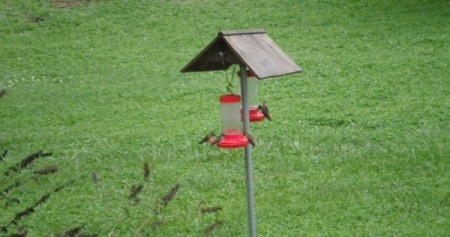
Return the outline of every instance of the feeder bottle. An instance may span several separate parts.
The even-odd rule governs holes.
[[[253,72],[249,70],[247,70],[247,85],[248,91],[247,91],[249,107],[249,114],[250,122],[258,122],[264,120],[264,115],[259,111],[258,106],[258,85],[259,79],[255,76]],[[239,84],[238,93],[241,94],[241,87]],[[241,75],[240,72],[237,74]]]
[[[243,135],[241,128],[242,126],[240,109],[240,105],[241,97],[238,95],[230,94],[221,96],[219,100],[221,104],[222,126],[222,132],[223,136],[221,141],[217,145],[223,148],[231,148],[244,147],[248,145],[248,141],[247,137]]]

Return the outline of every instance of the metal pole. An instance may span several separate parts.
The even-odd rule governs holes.
[[[246,174],[247,196],[248,213],[249,229],[249,237],[256,237],[256,221],[254,203],[253,179],[252,174],[252,170],[251,149],[250,144],[245,147],[246,169]],[[241,77],[240,76],[242,103],[242,109],[243,117],[244,131],[246,134],[250,134],[250,127],[249,110],[248,99],[247,74],[247,70],[245,65],[240,65]]]

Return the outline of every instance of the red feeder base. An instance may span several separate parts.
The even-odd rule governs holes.
[[[264,120],[264,114],[259,111],[259,109],[250,109],[249,112],[250,122],[258,122]]]
[[[249,118],[250,122],[259,122],[264,120],[265,119],[264,114],[259,111],[259,109],[255,108],[257,109],[249,109]],[[243,122],[243,117],[242,110],[241,111],[241,119]]]
[[[238,148],[247,146],[249,143],[249,142],[246,136],[245,136],[241,133],[237,134],[223,134],[222,140],[217,144],[218,147],[225,148]]]

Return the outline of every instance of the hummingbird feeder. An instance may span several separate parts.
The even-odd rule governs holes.
[[[258,105],[259,107],[258,96],[258,84],[259,80],[255,76],[255,75],[251,70],[247,70],[246,73],[247,78],[248,94],[249,112],[249,116],[250,122],[256,122],[263,121],[265,117],[263,113],[259,110]],[[239,85],[238,93],[241,94],[241,89]],[[238,74],[239,76],[243,73],[239,72]]]
[[[233,65],[240,65],[240,95],[229,94],[220,97],[222,116],[222,139],[217,145],[220,147],[240,147],[245,146],[245,154],[247,199],[249,230],[249,236],[253,237],[256,236],[256,222],[254,202],[251,149],[249,142],[245,134],[250,134],[250,123],[253,115],[253,121],[260,121],[260,116],[258,109],[257,82],[261,79],[285,75],[302,71],[302,68],[295,63],[266,33],[265,29],[252,29],[248,30],[228,30],[220,31],[215,39],[188,64],[180,72],[194,72],[205,71],[226,70]],[[242,104],[241,109],[238,103]],[[243,132],[240,130],[243,126]]]
[[[229,94],[221,96],[219,100],[221,104],[222,125],[222,129],[221,140],[217,145],[218,147],[225,148],[236,148],[243,147],[247,146],[249,142],[246,136],[243,135],[242,128],[240,109],[241,95]]]

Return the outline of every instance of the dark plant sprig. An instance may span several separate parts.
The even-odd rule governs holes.
[[[20,231],[14,234],[11,234],[10,237],[23,237],[27,236],[28,232],[24,227],[20,227],[19,230]]]
[[[92,181],[96,184],[98,184],[99,180],[98,174],[94,171],[92,173]]]
[[[211,225],[206,228],[205,227],[204,234],[207,235],[217,228],[223,224],[223,221],[221,220],[216,220],[216,222],[215,223]]]
[[[6,148],[2,154],[1,156],[0,154],[0,161],[4,161],[3,160],[6,156],[8,154],[8,150]]]
[[[99,235],[95,234],[89,234],[81,233],[77,236],[80,237],[96,237]]]
[[[15,223],[22,218],[22,217],[27,216],[33,213],[34,213],[35,209],[35,206],[37,205],[32,205],[34,206],[31,206],[26,209],[25,210],[18,213],[16,213],[16,214],[13,222],[10,223]]]
[[[11,198],[7,199],[7,200],[5,204],[5,208],[9,206],[14,204],[15,203],[19,204],[20,202],[20,200],[16,198]]]
[[[29,165],[36,159],[42,157],[44,153],[43,152],[42,150],[39,151],[34,153],[30,155],[23,160],[18,164],[18,168],[22,169],[27,167]]]
[[[36,207],[41,204],[45,202],[50,196],[50,194],[45,194],[47,195],[42,196],[36,203],[29,207],[25,210],[16,214],[15,217],[14,222],[16,222],[20,219],[25,216],[27,216],[35,212],[35,207]]]
[[[150,174],[150,169],[148,161],[146,163],[145,161],[144,168],[144,181],[146,181],[147,182],[149,178]]]
[[[14,166],[10,168],[10,170],[16,172],[20,169],[27,167],[30,164],[36,159],[40,157],[40,156],[43,152],[44,151],[40,150],[36,152],[31,154],[24,159],[19,163],[18,163]]]
[[[30,165],[33,161],[41,157],[50,156],[53,154],[51,152],[45,153],[41,150],[40,151],[33,153],[32,154],[28,156],[19,163],[18,162],[15,166],[8,168],[10,169],[5,172],[5,175],[9,175],[10,172],[17,172],[25,168]]]
[[[40,170],[35,171],[32,173],[39,175],[45,175],[55,173],[58,171],[58,167],[56,166],[49,166],[45,168]]]
[[[30,215],[35,212],[35,208],[40,205],[44,203],[50,198],[51,194],[58,192],[68,185],[74,182],[74,180],[73,180],[69,182],[56,188],[51,192],[44,195],[35,203],[23,211],[16,214],[14,219],[7,224],[3,226],[0,228],[0,232],[8,233],[7,232],[7,230],[9,226],[13,224],[17,224],[19,220],[23,217]]]
[[[33,174],[38,175],[45,175],[55,173],[58,171],[58,167],[56,166],[49,166],[45,168],[40,170],[34,171]],[[23,185],[23,183],[21,182],[16,182],[11,185],[10,185],[3,190],[2,191],[0,194],[3,198],[4,197],[15,188],[17,188]],[[22,181],[24,181],[23,179]]]
[[[3,190],[2,191],[1,195],[4,196],[8,193],[13,189],[17,187],[19,187],[23,184],[20,182],[15,182],[15,183],[7,187]]]
[[[78,226],[79,227],[74,227],[69,229],[62,234],[59,234],[58,237],[74,237],[81,231],[82,227]]]
[[[177,193],[178,190],[180,186],[179,184],[176,184],[169,193],[168,193],[161,197],[161,200],[164,206],[167,206],[168,204],[171,200]]]
[[[139,196],[138,198],[138,194],[142,191],[143,187],[143,185],[141,184],[139,185],[133,185],[131,188],[131,192],[129,196],[129,199],[133,201],[135,205],[136,204],[140,202]]]
[[[201,208],[201,212],[202,214],[215,213],[222,210],[222,207],[218,206],[214,206],[214,207]]]
[[[6,89],[2,89],[1,91],[0,89],[0,98],[6,95],[7,94],[7,90]]]
[[[168,204],[172,198],[176,195],[178,190],[180,186],[181,185],[177,184],[171,189],[171,191],[167,193],[160,198],[160,202],[154,210],[154,213],[157,215],[159,215],[162,211]]]
[[[35,206],[41,205],[42,204],[47,201],[51,194],[52,193],[49,193],[41,197],[38,201],[39,202],[36,202]]]

